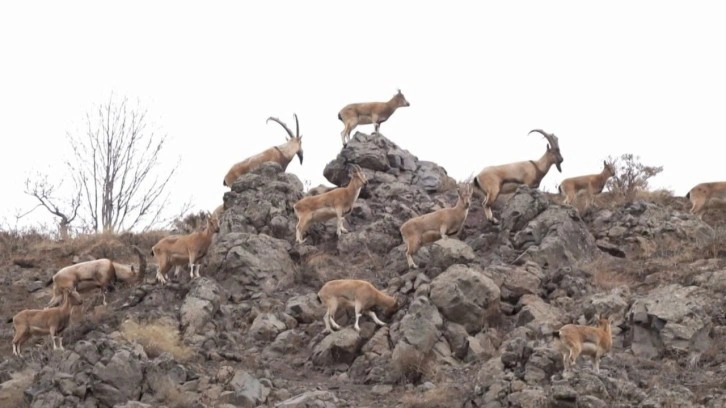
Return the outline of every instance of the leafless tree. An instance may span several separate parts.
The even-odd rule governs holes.
[[[19,216],[21,218],[41,206],[48,210],[52,215],[58,218],[58,231],[61,239],[68,239],[70,224],[76,219],[81,202],[81,190],[80,185],[76,184],[70,200],[65,200],[57,196],[57,188],[62,187],[62,182],[57,185],[53,185],[48,179],[47,175],[39,175],[33,179],[29,178],[25,180],[25,193],[34,197],[38,200],[39,204],[31,210]]]
[[[81,189],[83,208],[81,216],[87,224],[97,231],[119,232],[140,227],[145,230],[164,222],[162,214],[169,201],[169,194],[165,191],[176,170],[179,163],[166,172],[156,171],[167,136],[159,136],[151,129],[147,120],[147,110],[131,106],[125,97],[117,102],[111,94],[109,101],[98,106],[95,112],[86,115],[85,129],[75,134],[69,132],[67,136],[74,154],[73,160],[66,162]]]
[[[644,191],[648,189],[649,185],[649,180],[659,174],[663,171],[663,166],[652,166],[643,164],[640,160],[640,157],[630,153],[626,153],[616,158],[608,156],[608,161],[613,163],[616,168],[616,175],[609,179],[606,185],[611,192],[619,194],[628,199],[633,199],[638,191]]]

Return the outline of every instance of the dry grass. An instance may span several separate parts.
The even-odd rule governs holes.
[[[391,363],[400,383],[411,383],[418,384],[426,378],[433,378],[437,372],[431,352],[424,354],[408,344],[394,350],[392,357]]]
[[[601,289],[608,290],[623,286],[630,287],[642,281],[641,271],[637,268],[633,268],[631,262],[617,258],[611,258],[602,256],[597,258],[590,262],[581,265],[582,270],[591,275],[593,284]]]
[[[76,256],[83,260],[90,259],[108,258],[121,262],[136,263],[136,255],[131,248],[132,245],[139,246],[143,253],[147,253],[156,242],[168,233],[161,231],[153,231],[142,233],[127,233],[118,235],[109,233],[89,234],[80,234],[65,240],[54,239],[49,235],[32,229],[25,231],[0,231],[0,260],[3,264],[14,263],[23,267],[43,267],[58,268],[71,264]]]
[[[405,408],[444,408],[460,406],[462,393],[458,391],[455,387],[448,385],[443,385],[423,392],[415,391],[408,391],[402,398],[401,402]]]
[[[181,343],[181,338],[177,327],[166,323],[158,322],[140,324],[130,320],[126,320],[121,325],[121,333],[126,340],[136,342],[141,344],[148,356],[153,359],[165,352],[169,352],[177,360],[184,361],[190,358],[193,354],[193,350],[187,346]]]

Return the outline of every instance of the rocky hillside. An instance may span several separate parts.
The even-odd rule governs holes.
[[[642,200],[583,211],[558,204],[559,198],[524,187],[500,199],[494,209],[500,225],[486,223],[478,195],[458,239],[439,241],[420,250],[414,258],[420,269],[408,271],[399,227],[408,218],[456,203],[455,183],[440,166],[422,160],[383,137],[358,134],[323,171],[326,178],[335,185],[346,185],[348,164],[358,164],[370,179],[346,220],[348,233],[336,238],[334,222],[312,226],[303,245],[295,244],[293,204],[304,195],[301,180],[270,163],[239,179],[225,195],[221,227],[201,268],[202,278],[190,281],[187,272],[165,287],[152,283],[156,266],[150,263],[144,284],[116,288],[105,308],[89,293],[63,338],[67,350],[52,352],[47,336],[27,343],[23,360],[11,356],[12,326],[3,322],[0,374],[0,406],[65,407],[605,407],[726,407],[726,268],[718,250],[722,237],[718,229],[685,213],[682,200],[666,206]],[[362,316],[360,334],[351,327],[354,313],[339,312],[340,331],[322,335],[324,310],[315,295],[324,282],[338,278],[360,278],[407,300],[382,328]],[[561,357],[553,346],[551,333],[565,323],[590,324],[599,313],[615,316],[613,350],[602,360],[600,374],[593,371],[590,360],[581,356],[574,376],[563,378]],[[39,268],[32,265],[3,265],[3,321],[23,307],[41,307],[51,295],[42,284],[60,266]]]

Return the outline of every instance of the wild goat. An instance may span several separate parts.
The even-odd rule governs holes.
[[[65,289],[76,291],[83,283],[86,289],[93,287],[100,288],[103,296],[103,304],[106,305],[106,295],[110,287],[118,280],[125,282],[136,281],[141,281],[145,273],[147,264],[145,257],[137,246],[130,247],[137,253],[139,260],[139,268],[138,273],[133,265],[125,265],[106,258],[83,262],[65,267],[56,272],[46,285],[53,284],[53,296],[49,302],[48,307],[57,306],[60,302]]]
[[[449,236],[458,234],[462,228],[468,214],[471,199],[471,195],[473,191],[471,183],[464,183],[458,190],[458,201],[454,207],[440,209],[433,212],[412,218],[405,222],[399,229],[406,247],[406,257],[409,268],[418,268],[413,259],[413,254],[415,254],[421,246],[442,239],[447,239]]]
[[[168,281],[167,273],[172,266],[178,266],[189,265],[191,278],[199,277],[200,260],[205,256],[210,245],[214,234],[219,231],[219,220],[208,213],[206,229],[202,231],[197,231],[190,234],[182,235],[173,235],[165,237],[158,241],[152,248],[151,253],[155,258],[158,264],[158,268],[156,276],[156,280],[165,285]]]
[[[610,351],[612,347],[612,332],[611,327],[613,320],[613,316],[598,316],[598,327],[572,324],[567,324],[561,327],[558,331],[552,334],[559,339],[559,349],[563,358],[564,368],[563,372],[570,372],[580,353],[592,357],[594,370],[599,374],[599,363],[602,356]]]
[[[703,215],[708,208],[716,208],[726,206],[726,182],[707,182],[698,184],[691,189],[686,195],[686,198],[689,199],[692,205],[690,213],[695,214],[699,219],[703,219]]]
[[[83,304],[79,294],[75,290],[68,288],[61,289],[62,297],[62,302],[60,306],[42,309],[25,309],[16,314],[12,319],[15,334],[12,343],[14,355],[21,357],[21,347],[28,339],[35,335],[44,335],[49,334],[51,338],[53,350],[58,348],[63,349],[62,337],[59,336],[69,324],[72,306]],[[59,340],[59,345],[56,347],[56,336]]]
[[[473,183],[477,190],[482,192],[485,196],[482,204],[487,219],[494,224],[500,222],[493,216],[491,207],[499,195],[514,192],[518,185],[526,185],[532,188],[538,188],[541,181],[549,171],[550,167],[554,164],[560,173],[563,160],[560,150],[557,137],[553,134],[549,134],[539,129],[535,129],[528,133],[537,132],[542,134],[548,141],[547,150],[537,161],[531,160],[486,167],[474,178]]]
[[[324,333],[331,332],[331,326],[337,330],[341,328],[334,319],[338,307],[354,307],[356,319],[354,329],[360,332],[359,319],[362,313],[368,314],[377,325],[383,326],[387,325],[378,318],[371,308],[377,306],[384,309],[384,314],[387,319],[399,308],[400,304],[396,297],[388,295],[380,291],[367,281],[350,279],[340,279],[326,282],[318,293],[318,300],[327,308],[323,319],[326,327]]]
[[[268,162],[276,162],[285,170],[296,154],[302,166],[303,160],[303,150],[301,144],[302,135],[299,134],[299,122],[296,114],[294,114],[296,125],[296,131],[295,136],[285,123],[274,117],[269,117],[266,122],[273,121],[278,123],[284,128],[288,135],[286,143],[269,148],[232,166],[224,178],[223,185],[229,187],[241,176],[253,170],[263,163]]]
[[[398,108],[411,106],[399,88],[396,93],[388,102],[378,102],[356,103],[348,104],[341,109],[338,114],[338,119],[344,123],[344,129],[341,133],[341,135],[344,148],[350,140],[350,132],[358,125],[371,124],[375,125],[375,133],[379,133],[380,124],[388,120],[391,116]]]
[[[296,239],[299,244],[304,242],[303,236],[312,223],[324,222],[337,216],[337,236],[340,237],[342,232],[348,232],[343,225],[343,216],[351,211],[354,204],[359,195],[362,188],[368,181],[361,168],[357,165],[353,165],[349,173],[350,180],[347,186],[335,188],[330,191],[314,196],[307,196],[302,198],[294,204],[293,208],[298,220],[296,228]]]
[[[602,192],[609,178],[615,176],[615,169],[612,163],[608,163],[607,161],[603,161],[603,170],[599,173],[563,179],[558,188],[560,194],[565,195],[564,204],[571,204],[578,193],[585,191],[587,195],[586,206],[589,206],[594,200],[594,195]]]

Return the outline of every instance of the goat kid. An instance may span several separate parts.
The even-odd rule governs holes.
[[[359,195],[362,188],[368,181],[360,166],[354,164],[349,174],[350,180],[347,186],[335,188],[319,195],[303,197],[294,204],[293,208],[298,220],[296,227],[296,240],[299,244],[304,242],[303,236],[312,223],[323,222],[333,218],[337,217],[337,236],[340,237],[342,232],[349,232],[343,227],[344,216],[351,211],[353,206]]]
[[[339,307],[354,307],[356,317],[354,327],[355,331],[360,331],[359,322],[362,313],[366,313],[379,326],[387,325],[378,318],[371,308],[377,306],[384,309],[385,318],[391,317],[401,304],[396,297],[388,295],[380,291],[367,281],[351,279],[340,279],[326,282],[318,293],[318,300],[327,308],[324,317],[325,329],[323,333],[332,332],[331,326],[337,330],[342,327],[333,320]]]
[[[396,93],[388,102],[378,102],[356,103],[348,104],[341,109],[338,114],[338,119],[344,123],[344,128],[341,135],[344,148],[350,140],[350,133],[357,125],[374,124],[375,128],[374,132],[378,135],[380,124],[388,120],[391,116],[398,108],[411,106],[399,88]]]
[[[152,247],[151,253],[158,264],[158,268],[156,276],[156,280],[165,285],[168,281],[168,272],[172,266],[183,266],[188,264],[190,268],[190,278],[200,277],[199,272],[201,258],[205,256],[212,241],[213,235],[219,231],[219,220],[208,213],[206,229],[202,231],[197,231],[190,234],[182,235],[172,235],[163,238]]]
[[[53,284],[52,297],[48,304],[48,307],[56,306],[60,303],[64,289],[77,291],[81,286],[84,291],[93,288],[100,288],[103,296],[103,304],[107,306],[106,295],[111,287],[118,280],[125,282],[136,281],[140,282],[145,274],[147,263],[143,254],[137,246],[131,246],[139,259],[139,268],[138,273],[133,265],[127,265],[105,258],[79,263],[65,267],[56,272],[46,285]]]
[[[570,372],[579,355],[582,354],[592,357],[594,370],[599,373],[599,363],[602,356],[610,351],[612,347],[612,332],[611,327],[613,320],[613,316],[599,316],[597,327],[583,325],[567,324],[561,327],[558,331],[552,334],[559,339],[559,350],[562,354],[564,367],[563,373]]]
[[[62,302],[60,306],[42,309],[26,309],[19,312],[12,318],[15,333],[12,341],[13,351],[14,355],[21,357],[21,347],[28,339],[35,335],[50,335],[52,343],[53,350],[60,349],[64,349],[62,339],[59,335],[63,332],[68,325],[70,320],[72,306],[83,304],[79,294],[74,290],[65,287],[62,291]],[[58,346],[56,346],[56,338],[58,338]]]
[[[486,167],[473,179],[474,188],[485,195],[482,205],[487,219],[494,224],[499,224],[498,220],[493,216],[491,207],[500,194],[513,193],[519,185],[526,185],[532,188],[538,188],[541,182],[553,164],[560,173],[563,160],[558,143],[558,139],[554,134],[550,134],[538,129],[534,129],[527,134],[535,132],[541,133],[548,142],[546,152],[537,160],[531,160]]]
[[[472,192],[473,194],[472,184],[468,182],[458,188],[458,200],[454,207],[440,209],[433,212],[409,219],[399,229],[406,247],[406,257],[409,268],[418,268],[413,259],[413,255],[419,250],[422,245],[434,242],[440,239],[446,239],[450,236],[458,234],[462,228],[468,214]]]
[[[603,161],[603,169],[600,173],[568,178],[563,180],[558,188],[559,193],[565,196],[563,204],[571,204],[578,193],[585,191],[587,195],[586,203],[586,207],[592,204],[594,200],[594,195],[601,193],[605,186],[609,178],[615,176],[615,169],[612,163],[608,163],[607,161]]]
[[[302,166],[303,160],[303,150],[301,144],[302,135],[299,132],[299,122],[296,114],[294,114],[296,125],[296,132],[294,135],[285,123],[274,117],[269,117],[266,122],[273,121],[278,123],[284,128],[288,135],[286,143],[269,148],[232,166],[224,178],[223,185],[229,187],[241,176],[253,170],[266,162],[276,162],[285,170],[296,154]]]
[[[717,208],[726,206],[726,182],[723,181],[719,182],[707,182],[698,184],[691,189],[686,195],[686,198],[691,202],[692,206],[689,212],[695,215],[702,220],[707,209],[712,208]]]

